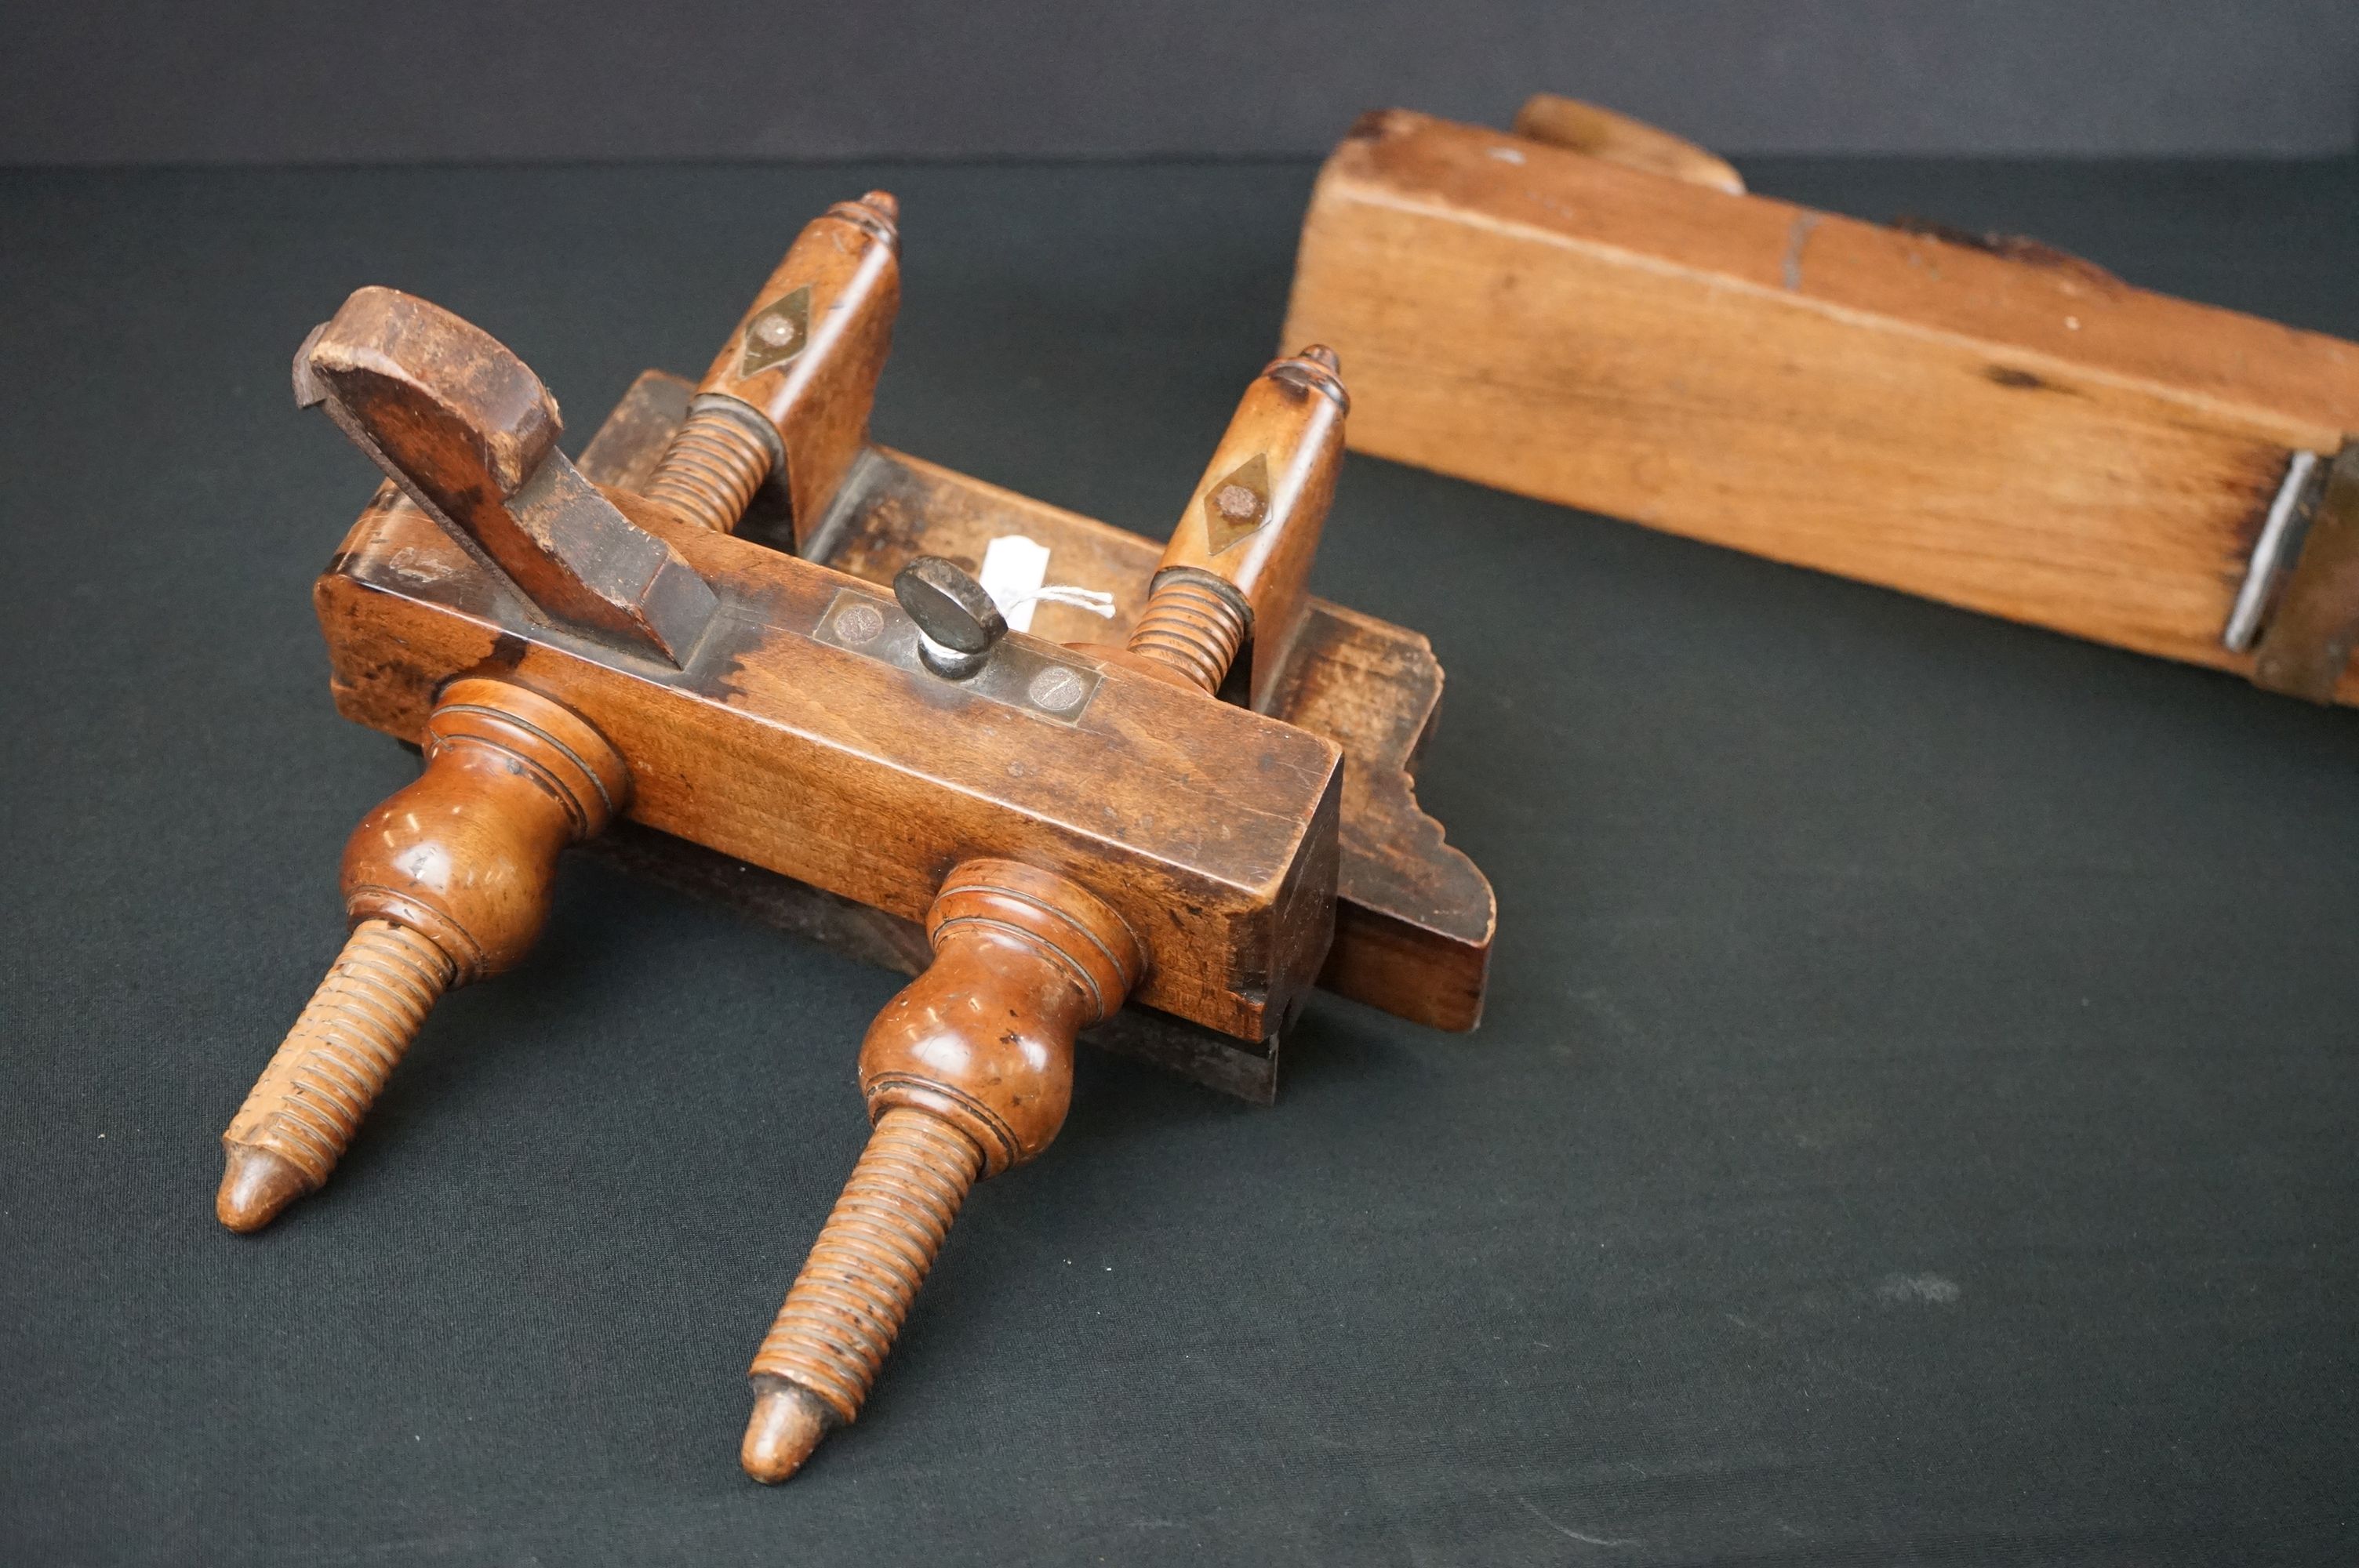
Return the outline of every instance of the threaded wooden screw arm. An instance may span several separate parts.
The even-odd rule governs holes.
[[[1218,694],[1244,641],[1249,625],[1248,609],[1233,586],[1194,568],[1182,567],[1159,573],[1149,599],[1126,642],[1126,651],[1174,669],[1207,695]]]
[[[630,776],[620,756],[590,724],[563,706],[509,682],[466,678],[449,687],[425,728],[425,773],[364,818],[345,848],[342,879],[353,931],[340,955],[224,1134],[225,1170],[215,1205],[221,1223],[238,1232],[259,1229],[298,1197],[323,1184],[435,1002],[448,988],[510,968],[528,949],[546,919],[556,861],[564,846],[601,830],[626,798]]]
[[[701,383],[687,418],[660,459],[643,493],[709,529],[734,532],[766,485],[775,485],[791,513],[797,541],[806,538],[866,438],[867,418],[898,303],[897,205],[891,194],[879,190],[835,206],[803,230]]]
[[[973,1183],[1034,1158],[1057,1136],[1070,1104],[1075,1035],[1118,1009],[1142,972],[1141,949],[1119,914],[1066,878],[1007,861],[964,862],[944,882],[926,918],[935,960],[881,1011],[864,1039],[860,1074],[874,1128],[868,1145],[752,1364],[755,1405],[740,1454],[747,1474],[765,1483],[783,1482],[799,1469],[831,1427],[853,1421]]]
[[[734,532],[754,498],[781,460],[777,438],[748,407],[717,395],[699,398],[663,453],[643,492],[650,499],[663,503],[705,528],[723,533]]]
[[[223,1135],[227,1167],[216,1200],[217,1216],[233,1230],[248,1231],[263,1226],[294,1198],[322,1185],[433,1005],[456,977],[449,958],[429,939],[390,921],[368,918],[354,926],[342,951]]]
[[[1267,367],[1249,387],[1165,550],[1147,604],[1127,642],[1126,652],[1168,667],[1210,695],[1220,692],[1243,645],[1252,641],[1248,706],[1261,706],[1303,605],[1309,571],[1343,458],[1343,420],[1349,406],[1332,351],[1314,344]]]

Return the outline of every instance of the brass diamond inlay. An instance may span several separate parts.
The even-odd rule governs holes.
[[[1258,452],[1210,489],[1203,499],[1209,555],[1218,556],[1260,529],[1268,518],[1270,508],[1270,484],[1266,456]]]
[[[768,306],[755,316],[745,328],[739,378],[745,379],[790,362],[808,345],[810,287],[806,284]]]

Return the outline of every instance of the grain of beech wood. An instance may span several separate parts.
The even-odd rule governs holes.
[[[1336,742],[1345,755],[1335,934],[1321,986],[1438,1029],[1467,1030],[1478,1022],[1496,912],[1487,881],[1417,803],[1411,770],[1436,722],[1444,676],[1424,635],[1314,598],[1308,600],[1264,712]],[[842,524],[823,563],[882,587],[921,554],[980,562],[993,538],[1021,534],[1050,550],[1055,579],[1104,593],[1115,610],[1108,621],[1055,602],[1039,605],[1034,633],[1058,642],[1126,637],[1142,613],[1162,545],[888,449],[873,447],[855,468],[832,511]],[[634,825],[591,846],[643,874],[864,958],[915,973],[926,950],[915,921],[883,913]],[[1091,1033],[1096,1043],[1145,1056],[1225,1092],[1266,1103],[1277,1088],[1277,1039],[1249,1044],[1136,1006]],[[583,472],[606,486],[631,486],[650,471],[693,395],[693,383],[651,371],[641,377],[582,454]],[[1104,644],[1091,644],[1091,656],[1173,684],[1201,689],[1177,669]],[[343,570],[387,570],[393,559],[354,550]],[[376,524],[364,518],[353,539],[372,537]]]
[[[1695,145],[1647,124],[1593,104],[1550,93],[1536,93],[1525,101],[1512,124],[1516,135],[1732,194],[1745,193],[1743,178],[1726,161]]]
[[[595,487],[568,466],[580,504],[551,518],[558,536],[576,515],[640,534],[714,603],[710,630],[679,668],[655,667],[516,592],[516,579],[489,573],[448,525],[395,507],[364,545],[356,535],[319,590],[343,711],[397,734],[413,735],[443,681],[497,671],[584,713],[631,762],[635,819],[711,849],[911,920],[922,915],[947,868],[985,848],[1068,873],[1129,908],[1154,962],[1141,1000],[1206,1028],[1249,1041],[1266,1040],[1315,981],[1334,927],[1341,752],[1332,741],[1234,706],[1209,702],[1108,659],[1082,707],[1054,719],[814,636],[840,595],[873,592],[830,568],[697,524],[644,496]],[[354,418],[381,460],[460,474],[490,443],[462,418],[415,430],[369,427],[365,407]],[[436,359],[436,373],[463,386],[530,378],[506,348],[472,328],[441,335],[468,348]]]
[[[2028,241],[1874,224],[1699,183],[1694,167],[1670,170],[1397,110],[1364,116],[1323,166],[1304,223],[1285,339],[1332,343],[1353,371],[1353,449],[2104,643],[2251,675],[2255,655],[2223,648],[2221,638],[2259,530],[2294,450],[2332,456],[2359,426],[2359,345],[2135,288],[2092,265]],[[1529,109],[1518,126],[1563,132],[1561,117]],[[2359,676],[2343,672],[2336,697],[2359,702]]]

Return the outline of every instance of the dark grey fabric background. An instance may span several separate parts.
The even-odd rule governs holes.
[[[1360,110],[1395,103],[1499,124],[1538,88],[1590,96],[1733,153],[2329,154],[2351,149],[2359,125],[2359,6],[2343,0],[692,0],[669,5],[498,0],[276,0],[235,5],[166,0],[11,6],[0,41],[0,163],[346,162],[861,157],[1306,155],[1324,149]]]
[[[858,1147],[854,1043],[898,980],[580,864],[533,958],[441,1008],[329,1189],[255,1239],[214,1226],[219,1132],[339,941],[335,857],[353,819],[414,770],[401,751],[334,718],[306,589],[375,479],[326,422],[291,408],[286,366],[303,331],[364,281],[416,289],[495,330],[545,373],[581,439],[643,364],[697,367],[805,216],[877,180],[904,199],[908,301],[876,420],[882,438],[994,480],[1160,535],[1272,337],[1311,166],[1,174],[0,735],[0,1563],[36,1564],[2218,1563],[2350,1563],[2357,1553],[2359,975],[2359,724],[2199,674],[1358,459],[1349,465],[1318,574],[1322,592],[1432,633],[1451,685],[1422,797],[1497,883],[1503,918],[1487,1024],[1445,1037],[1326,998],[1310,1007],[1278,1106],[1249,1109],[1128,1062],[1088,1054],[1068,1131],[1041,1162],[977,1192],[864,1420],[775,1493],[736,1473],[744,1367]],[[2359,184],[2349,163],[2275,167],[1755,163],[1761,189],[1876,217],[1903,210],[2039,234],[2149,284],[2358,337]]]

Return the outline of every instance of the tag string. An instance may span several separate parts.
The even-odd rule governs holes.
[[[1069,585],[1049,585],[1016,598],[1001,605],[1003,614],[1010,614],[1025,604],[1033,602],[1060,604],[1111,620],[1116,615],[1115,600],[1111,593]]]

